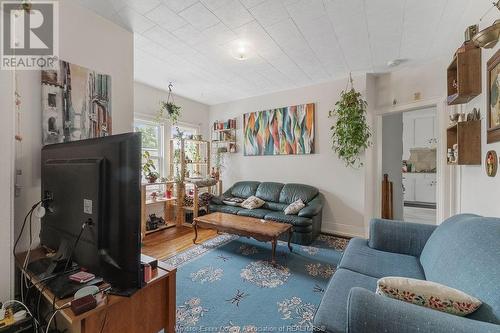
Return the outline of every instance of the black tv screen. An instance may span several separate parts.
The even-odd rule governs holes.
[[[140,133],[128,133],[106,137],[45,146],[42,150],[42,197],[49,197],[53,199],[46,204],[47,212],[42,221],[40,236],[41,244],[56,251],[62,243],[77,245],[72,252],[72,259],[82,267],[99,276],[111,284],[114,289],[124,291],[132,291],[141,287],[140,260],[140,224],[141,140]],[[77,243],[76,241],[83,224],[91,218],[92,224],[86,227]]]

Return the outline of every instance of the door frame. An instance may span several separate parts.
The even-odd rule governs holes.
[[[445,219],[451,215],[451,202],[453,202],[451,187],[451,174],[446,162],[446,129],[448,125],[448,119],[446,107],[446,99],[442,97],[435,98],[408,103],[375,110],[376,142],[381,143],[376,146],[376,171],[375,175],[376,197],[376,216],[381,216],[381,198],[382,186],[381,182],[382,176],[382,144],[383,116],[395,113],[401,113],[428,108],[436,108],[436,115],[438,135],[436,177],[437,182],[436,191],[436,224],[440,224]]]

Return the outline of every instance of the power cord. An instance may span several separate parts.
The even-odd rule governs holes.
[[[70,255],[67,260],[63,271],[65,272],[67,268],[69,263],[70,263],[77,246],[84,231],[86,227],[94,224],[92,219],[90,218],[85,222],[83,223],[80,231],[75,242],[71,251]]]
[[[16,254],[16,250],[20,240],[22,236],[29,216],[30,220],[30,244],[29,249],[21,270],[21,298],[24,303],[23,284],[27,286],[26,274],[25,265],[27,266],[28,258],[29,257],[33,240],[32,237],[32,215],[34,210],[41,204],[47,201],[51,200],[51,198],[47,197],[35,203],[28,212],[24,218],[22,226],[19,234],[16,240],[12,251],[14,258],[17,258]]]
[[[9,301],[5,301],[2,306],[4,307],[4,308],[13,303],[21,305],[26,311],[28,315],[32,318],[34,323],[35,323],[35,331],[38,331],[39,322],[37,320],[32,314],[28,307],[22,302],[17,300],[7,300]]]

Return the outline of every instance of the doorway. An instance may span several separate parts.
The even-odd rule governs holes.
[[[436,107],[421,109],[385,115],[382,120],[382,173],[388,175],[390,180],[393,184],[392,206],[394,219],[417,223],[436,224],[437,171],[437,152],[439,134]]]

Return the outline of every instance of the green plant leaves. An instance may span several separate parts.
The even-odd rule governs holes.
[[[340,100],[336,102],[334,110],[329,112],[329,118],[336,118],[335,122],[331,127],[332,148],[337,153],[338,157],[346,163],[346,166],[358,168],[363,165],[359,156],[372,144],[370,140],[371,136],[371,131],[366,122],[366,114],[367,102],[363,100],[362,95],[352,87],[349,91],[341,91]]]
[[[160,122],[166,119],[171,121],[173,125],[177,124],[181,114],[181,107],[171,102],[160,101],[160,108],[157,114],[156,119],[157,122]]]

